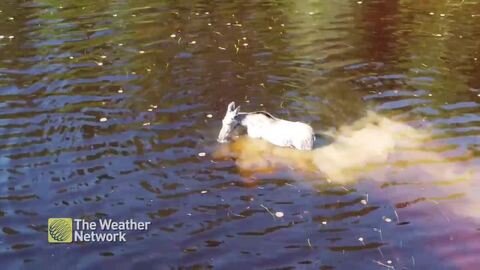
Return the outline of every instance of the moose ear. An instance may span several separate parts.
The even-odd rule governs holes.
[[[237,106],[235,109],[234,113],[237,114],[238,114],[240,110],[240,106]]]
[[[235,104],[233,101],[231,102],[230,102],[227,108],[228,113],[229,112],[234,110]]]

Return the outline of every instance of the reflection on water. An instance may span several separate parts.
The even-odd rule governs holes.
[[[385,0],[359,1],[158,1],[90,1],[25,0],[0,2],[0,259],[5,269],[72,268],[96,268],[106,265],[116,269],[213,268],[408,269],[478,269],[479,236],[480,55],[478,50],[480,1],[407,1]],[[263,142],[242,138],[229,145],[218,145],[215,141],[226,104],[234,99],[246,111],[262,109],[286,119],[311,123],[315,130],[326,135],[324,144],[309,154],[273,147]],[[125,244],[47,245],[46,240],[47,219],[51,216],[151,220],[152,230],[135,233]]]

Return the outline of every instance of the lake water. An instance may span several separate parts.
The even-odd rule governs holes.
[[[3,269],[210,269],[478,269],[480,262],[480,7],[480,0],[441,1],[207,1],[111,1],[9,0],[0,2],[0,218],[0,259]],[[216,140],[228,102],[235,101],[245,111],[266,110],[281,118],[310,123],[318,133],[329,134],[317,149],[309,153],[283,149],[242,137],[232,143],[219,145]],[[47,244],[47,220],[51,217],[151,221],[149,230],[130,233],[126,243]]]

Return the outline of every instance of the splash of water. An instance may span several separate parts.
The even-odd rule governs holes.
[[[365,117],[350,125],[343,126],[336,131],[330,134],[335,139],[331,144],[314,150],[312,154],[314,163],[318,170],[326,174],[329,179],[336,182],[346,182],[354,180],[360,177],[366,173],[376,168],[388,166],[388,162],[395,159],[395,155],[406,149],[414,149],[419,148],[428,137],[428,133],[414,128],[404,123],[392,120],[374,113],[368,113]]]
[[[368,113],[365,117],[350,125],[341,126],[338,130],[328,132],[328,135],[334,139],[330,144],[310,151],[300,151],[292,149],[277,147],[262,140],[252,139],[245,136],[241,137],[230,144],[222,145],[213,155],[218,158],[225,157],[234,158],[240,170],[252,172],[259,172],[272,171],[284,167],[305,172],[312,172],[321,174],[331,181],[338,182],[345,182],[354,180],[373,168],[384,165],[395,152],[401,149],[419,147],[428,136],[427,132],[418,130],[406,124],[386,118],[374,113]]]

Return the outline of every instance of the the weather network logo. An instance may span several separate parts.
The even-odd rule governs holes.
[[[49,218],[48,221],[48,242],[51,243],[71,243],[72,241],[73,223],[72,218]]]
[[[76,218],[48,218],[48,228],[47,230],[49,243],[69,243],[92,242],[127,242],[127,234],[132,233],[135,231],[147,231],[152,222],[148,221],[136,221],[132,219],[129,219],[121,221],[114,221],[113,219],[103,218],[96,220],[88,220]]]

